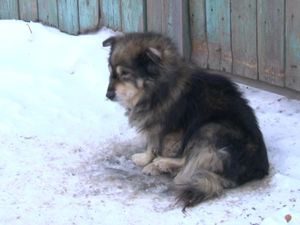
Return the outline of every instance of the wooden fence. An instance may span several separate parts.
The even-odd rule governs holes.
[[[294,90],[300,91],[300,0],[0,0],[0,19],[17,19],[39,21],[49,25],[57,27],[61,30],[71,34],[83,33],[97,28],[104,25],[113,29],[126,32],[137,31],[155,31],[169,35],[176,43],[181,53],[195,61],[203,68],[221,71],[241,76]]]

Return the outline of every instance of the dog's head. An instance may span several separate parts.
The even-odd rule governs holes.
[[[120,36],[111,37],[103,42],[103,47],[110,46],[111,48],[108,63],[109,63],[110,77],[106,96],[111,100],[118,102],[126,108],[131,109],[151,91],[155,90],[154,86],[162,80],[162,70],[170,63],[174,63],[172,58],[173,54],[176,49],[169,39],[157,34],[149,33],[131,33]]]

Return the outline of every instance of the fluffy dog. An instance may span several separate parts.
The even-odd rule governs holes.
[[[135,164],[143,167],[143,172],[150,175],[157,175],[161,173],[171,173],[174,177],[174,186],[179,193],[178,200],[183,203],[184,208],[193,206],[204,200],[220,195],[224,189],[235,187],[249,181],[262,178],[268,174],[269,164],[265,144],[254,113],[252,109],[234,83],[224,77],[204,71],[180,57],[174,44],[170,39],[159,34],[151,33],[130,33],[120,36],[111,37],[103,42],[103,46],[111,46],[109,58],[110,79],[106,96],[111,100],[119,102],[125,108],[130,124],[147,137],[147,148],[145,152],[132,155],[132,159]]]

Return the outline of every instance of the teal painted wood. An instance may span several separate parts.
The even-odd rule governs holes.
[[[207,0],[206,3],[207,30],[208,48],[209,52],[208,57],[208,68],[211,69],[218,70],[226,72],[232,72],[232,59],[231,44],[230,8],[230,0]]]
[[[284,24],[285,19],[284,16],[284,0],[273,0],[270,5],[270,1],[262,0],[258,0],[258,13],[257,17],[258,23],[258,44],[259,80],[275,85],[284,86],[285,81],[284,66]]]
[[[24,20],[25,21],[37,21],[38,17],[37,0],[19,0],[19,7],[20,19]]]
[[[132,32],[145,31],[146,29],[146,17],[145,19],[146,13],[146,2],[143,0],[121,0],[121,12],[122,18],[122,30],[125,32]]]
[[[162,27],[164,22],[163,18],[164,0],[147,0],[147,30],[156,32],[161,33],[163,32],[163,28]]]
[[[38,0],[38,9],[39,21],[43,22],[45,24],[52,26],[58,27],[58,16],[57,5],[57,1],[55,0]]]
[[[59,28],[60,30],[74,35],[79,33],[79,23],[78,6],[78,2],[73,0],[58,0],[58,12],[59,24]]]
[[[299,91],[300,91],[300,12],[300,0],[287,0],[286,3],[286,87]]]
[[[205,0],[190,0],[190,22],[191,28],[190,26],[191,32],[191,54],[192,60],[196,62],[201,68],[207,68],[208,52],[207,40],[206,31],[206,27],[205,6]]]
[[[121,18],[121,1],[119,0],[102,0],[101,3],[101,20],[103,25],[112,29],[121,31],[122,27]]]
[[[80,32],[83,33],[87,32],[88,31],[94,30],[98,27],[99,21],[99,15],[100,17],[99,8],[99,0],[78,0],[79,8],[79,16]]]
[[[18,0],[0,0],[0,19],[17,19],[19,18],[18,9]]]
[[[231,26],[232,36],[232,47],[233,63],[232,67],[233,67],[232,73],[236,74],[253,79],[258,79],[257,53],[257,39],[256,32],[257,28],[256,24],[256,0],[231,0],[231,8],[232,12],[231,16],[231,20],[232,28]]]

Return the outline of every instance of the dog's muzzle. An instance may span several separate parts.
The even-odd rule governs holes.
[[[106,94],[106,97],[111,100],[114,100],[116,95],[115,92],[115,91],[108,90]]]

